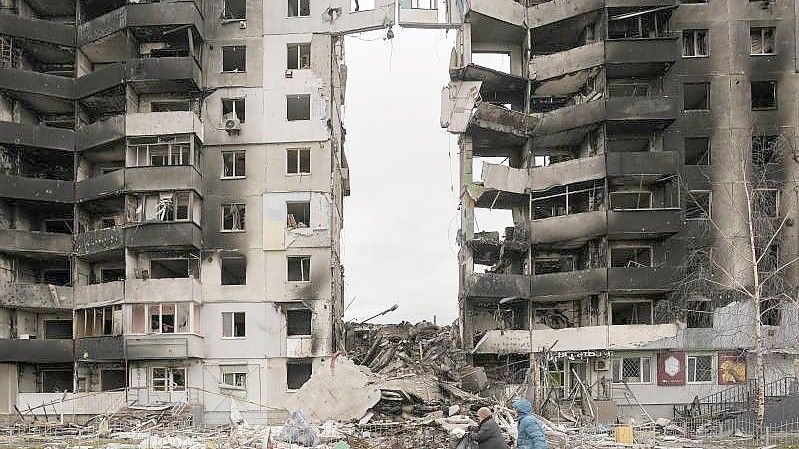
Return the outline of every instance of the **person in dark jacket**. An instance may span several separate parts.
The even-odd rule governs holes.
[[[491,410],[485,407],[481,407],[477,413],[478,425],[476,429],[472,430],[469,434],[470,438],[477,443],[477,449],[509,449],[505,442],[504,437],[498,426],[493,418]]]
[[[538,420],[534,415],[532,405],[528,399],[521,399],[513,402],[513,407],[517,414],[518,428],[517,449],[548,449],[548,446],[543,428]]]

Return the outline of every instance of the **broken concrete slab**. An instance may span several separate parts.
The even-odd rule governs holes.
[[[288,410],[301,410],[308,419],[313,422],[324,422],[330,420],[341,422],[350,422],[358,420],[381,400],[381,392],[375,382],[376,381],[367,368],[357,365],[343,355],[326,360],[322,365],[300,389],[290,399],[286,405]]]

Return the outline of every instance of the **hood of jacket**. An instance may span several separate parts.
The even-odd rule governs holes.
[[[514,401],[512,405],[514,409],[517,412],[519,420],[525,416],[532,414],[532,405],[528,399],[520,399],[515,401]]]

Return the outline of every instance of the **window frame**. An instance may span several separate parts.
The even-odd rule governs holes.
[[[222,319],[222,327],[221,338],[225,340],[242,340],[247,338],[246,311],[221,311]],[[241,335],[236,335],[236,316],[240,314],[243,316],[244,323],[243,332]],[[230,330],[230,335],[225,335],[225,316],[230,316],[231,323]]]
[[[768,215],[764,218],[774,219],[779,218],[780,214],[780,203],[781,191],[779,188],[769,187],[767,188],[756,188],[752,189],[752,198],[755,199],[759,192],[774,192],[774,200],[775,198],[774,207],[774,215]]]
[[[223,121],[226,114],[224,111],[225,109],[225,102],[231,102],[231,113],[232,111],[241,124],[244,124],[246,121],[246,97],[226,97],[224,98],[220,98],[221,114]],[[236,108],[236,104],[240,102],[241,107],[241,114],[239,113],[239,109]]]
[[[223,150],[220,152],[222,159],[222,173],[220,179],[228,180],[237,179],[242,179],[246,178],[246,150]],[[232,155],[233,167],[232,166],[233,175],[229,176],[225,176],[226,166],[226,162],[225,155]],[[244,165],[244,174],[240,175],[236,173],[236,169],[237,165],[236,162],[239,154],[243,155]]]
[[[221,382],[219,387],[224,389],[241,390],[247,390],[247,372],[231,371],[233,372],[227,372],[221,373],[220,377]],[[227,381],[228,376],[232,376],[233,380],[233,384]],[[241,384],[236,383],[238,378],[242,380]]]
[[[229,74],[238,74],[247,72],[247,54],[246,45],[222,45],[221,48],[222,57],[221,58],[221,68],[220,73]],[[233,49],[234,52],[243,51],[243,66],[241,70],[225,70],[225,59],[226,49]]]
[[[611,246],[608,250],[608,268],[655,268],[654,257],[654,245],[638,244],[623,244],[621,245],[617,245]],[[639,267],[617,267],[613,265],[613,257],[612,255],[614,250],[629,250],[632,249],[647,249],[649,252],[649,266]]]
[[[684,138],[683,143],[683,155],[684,165],[689,166],[708,166],[712,165],[712,140],[710,136],[690,136]],[[690,140],[705,140],[707,144],[705,149],[703,155],[700,156],[700,161],[706,158],[707,164],[688,164],[687,154],[688,142]]]
[[[223,7],[222,18],[223,22],[230,22],[247,21],[247,4],[246,0],[242,0],[244,16],[239,18],[228,17],[228,4],[229,0],[223,0]]]
[[[286,171],[286,176],[297,176],[312,175],[312,153],[310,147],[303,147],[299,148],[286,148],[286,163],[285,167]],[[292,151],[296,151],[296,156],[295,165],[297,172],[289,172],[290,155]],[[302,152],[308,152],[308,172],[302,172],[302,156],[301,158]]]
[[[653,192],[647,190],[641,189],[636,190],[622,190],[610,192],[610,209],[614,211],[648,210],[653,209],[654,197]],[[639,195],[644,194],[648,195],[649,200],[648,202],[648,206],[645,207],[629,208],[616,207],[613,200],[614,196]]]
[[[700,112],[709,111],[712,109],[711,98],[711,83],[707,81],[701,82],[687,82],[683,83],[683,112]],[[706,107],[699,109],[686,109],[686,86],[697,86],[699,85],[706,86],[706,98],[705,103]]]
[[[644,326],[649,326],[654,324],[654,319],[655,301],[651,299],[610,299],[609,302],[610,320],[611,326],[617,326],[617,324],[613,324],[614,320],[613,307],[614,304],[649,304],[649,311],[650,311],[648,323],[634,324],[629,324],[627,325]]]
[[[762,111],[777,110],[779,102],[778,99],[778,82],[775,80],[765,80],[761,81],[750,81],[750,102],[752,111]],[[767,84],[771,87],[771,91],[773,96],[773,105],[767,106],[755,106],[754,101],[754,90],[755,84]]]
[[[308,14],[306,15],[302,15],[302,0],[288,0],[286,14],[286,18],[292,18],[290,19],[301,18],[307,18],[311,16],[311,4],[310,0],[304,0],[308,2],[308,10],[307,8]],[[296,3],[297,7],[296,9],[298,13],[297,15],[290,15],[290,9],[289,4],[293,2]]]
[[[777,46],[776,33],[776,26],[750,26],[750,51],[749,56],[769,56],[778,54]],[[752,34],[754,30],[759,30],[760,37],[761,43],[761,53],[752,53],[752,46],[753,42],[752,38]],[[771,31],[773,43],[773,52],[764,52],[763,50],[765,46],[765,34],[767,30]]]
[[[611,365],[612,372],[611,375],[611,382],[617,384],[624,384],[647,385],[653,383],[652,368],[652,357],[648,356],[622,356],[624,357],[612,358]],[[624,360],[631,360],[634,359],[638,359],[639,369],[639,380],[634,382],[623,381],[623,370]],[[644,360],[647,360],[647,364],[648,370],[644,370]],[[617,378],[617,372],[619,376]],[[645,378],[649,378],[646,381]]]
[[[714,382],[714,357],[710,354],[695,354],[686,356],[686,384],[692,385],[711,384]],[[701,358],[703,359],[708,358],[710,359],[710,364],[708,372],[709,376],[709,380],[696,380],[697,370],[697,361]],[[692,373],[692,361],[693,363],[693,380],[691,375]]]
[[[293,283],[311,283],[312,266],[312,257],[309,255],[286,255],[286,282]],[[290,278],[289,261],[292,259],[300,259],[300,271],[302,279],[300,280],[291,280]],[[307,279],[305,275],[306,273],[304,268],[303,261],[307,259]]]
[[[298,70],[310,70],[312,63],[312,47],[310,42],[298,42],[294,43],[287,43],[286,47],[287,51],[287,64],[286,69],[291,71]],[[292,47],[296,47],[297,56],[296,61],[291,61],[289,60],[291,49]],[[303,53],[302,50],[307,47],[307,55],[308,57],[307,66],[303,65],[302,60]],[[292,68],[290,63],[295,63],[296,67]]]
[[[285,118],[286,122],[308,122],[312,120],[314,116],[311,98],[311,94],[305,93],[301,93],[299,94],[286,94],[286,111]],[[307,118],[290,118],[289,109],[289,100],[302,100],[306,99],[307,97],[308,103],[308,114]]]
[[[220,226],[220,232],[225,233],[241,233],[246,232],[246,203],[221,203],[220,206],[221,219]],[[240,220],[241,224],[241,228],[235,228],[235,227],[228,229],[225,228],[225,222],[226,208],[230,208],[234,207],[234,206],[244,211],[244,218]],[[233,220],[234,225],[236,220]]]
[[[682,31],[682,47],[681,51],[682,57],[687,59],[692,58],[709,58],[709,29],[687,29]],[[698,51],[697,36],[699,33],[704,34],[704,47],[705,53],[701,55]],[[686,35],[691,36],[691,40],[693,55],[686,54],[686,50],[685,41]]]

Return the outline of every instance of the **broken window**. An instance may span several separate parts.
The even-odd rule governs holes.
[[[65,286],[71,284],[71,275],[70,270],[64,269],[47,269],[42,272],[43,283],[48,284]]]
[[[72,339],[73,329],[73,325],[72,320],[44,320],[45,339]]]
[[[225,20],[246,20],[246,0],[224,0],[224,11],[223,15]]]
[[[191,273],[196,273],[197,260],[188,258],[179,258],[175,259],[154,259],[150,261],[150,266],[149,277],[154,279],[173,278],[189,278]]]
[[[193,304],[186,302],[180,303],[146,304],[135,304],[131,306],[131,333],[191,333],[191,316]],[[195,316],[194,332],[198,329],[197,322],[198,318]]]
[[[101,369],[100,374],[100,391],[118,391],[123,389],[127,386],[126,379],[127,378],[125,369]]]
[[[616,358],[612,359],[613,379],[613,383],[627,383],[634,384],[651,382],[651,357],[624,357],[622,358]]]
[[[713,316],[714,312],[711,301],[706,299],[695,299],[687,302],[686,319],[686,324],[688,328],[713,328]]]
[[[624,300],[620,301],[611,301],[611,309],[612,325],[639,325],[644,324],[649,325],[653,324],[653,309],[651,300]]]
[[[244,123],[246,115],[245,112],[245,98],[224,98],[221,100],[222,106],[222,111],[223,121],[229,119],[237,119],[240,123]]]
[[[629,82],[623,83],[615,82],[608,85],[608,93],[610,97],[645,97],[649,95],[650,91],[650,87],[648,83],[644,82]]]
[[[222,151],[223,169],[222,178],[241,178],[246,176],[246,152],[243,150],[239,150],[235,151]]]
[[[759,81],[755,82],[751,82],[751,106],[753,110],[776,109],[777,107],[777,85],[776,81]]]
[[[286,311],[287,329],[287,336],[307,336],[311,335],[312,312],[308,309],[291,309]]]
[[[310,102],[310,95],[304,94],[299,95],[286,95],[287,107],[287,121],[299,121],[310,120],[311,113]]]
[[[759,166],[777,162],[778,142],[778,136],[774,135],[765,135],[763,136],[752,136],[752,161],[754,165]]]
[[[223,257],[221,260],[221,285],[246,285],[246,258],[242,257]]]
[[[665,37],[669,36],[669,23],[670,11],[641,11],[612,16],[608,18],[608,39],[627,39],[650,38]]]
[[[510,53],[504,52],[484,52],[474,51],[472,54],[472,63],[479,66],[499,71],[506,73],[510,73],[511,67],[511,60]]]
[[[610,255],[611,267],[618,268],[634,268],[649,267],[653,266],[652,248],[648,246],[618,246],[611,248]]]
[[[246,336],[246,321],[244,312],[222,312],[223,324],[223,338],[241,338]]]
[[[750,53],[752,55],[767,55],[776,54],[775,35],[775,27],[750,27],[750,40],[751,44]]]
[[[73,224],[71,219],[44,219],[43,222],[43,227],[45,232],[54,233],[72,234],[72,225]]]
[[[652,208],[652,193],[648,191],[620,191],[616,192],[611,192],[610,200],[612,209],[617,210],[642,209],[647,209]]]
[[[226,372],[222,374],[222,379],[223,387],[234,387],[244,389],[246,389],[246,382],[247,372]]]
[[[287,212],[287,224],[288,228],[306,228],[310,226],[310,216],[311,210],[309,201],[302,202],[286,202]]]
[[[45,393],[52,393],[71,392],[73,389],[73,371],[70,369],[64,369],[62,370],[45,370],[41,372],[41,390],[38,392]]]
[[[575,262],[573,257],[560,257],[558,258],[536,258],[534,261],[534,272],[536,275],[553,273],[567,272],[574,271],[575,267]]]
[[[151,389],[154,391],[168,392],[177,391],[186,391],[186,368],[181,368],[151,367]]]
[[[222,46],[222,72],[246,72],[246,46],[239,45],[237,46]]]
[[[697,110],[710,110],[709,100],[710,84],[708,83],[686,83],[683,85],[684,101],[684,111]]]
[[[687,383],[691,384],[694,383],[707,383],[712,382],[713,364],[713,357],[709,355],[704,355],[700,356],[688,356],[686,361],[687,367]]]
[[[683,30],[682,51],[682,57],[703,57],[708,56],[707,37],[707,29],[702,29],[700,30]]]
[[[533,199],[533,219],[540,219],[599,210],[603,204],[604,196],[602,183],[598,181],[589,181],[582,183],[569,185],[551,189],[543,194],[544,195]]]
[[[779,190],[775,188],[762,188],[758,189],[753,189],[753,206],[756,216],[767,218],[775,218],[778,216],[779,198]]]
[[[192,142],[191,136],[187,134],[177,134],[173,135],[146,136],[140,137],[129,137],[127,141],[128,157],[133,166],[165,166],[188,165],[192,164],[190,153]]]
[[[311,155],[310,148],[301,148],[297,149],[287,149],[287,174],[311,174]]]
[[[311,361],[307,360],[290,360],[286,362],[287,382],[287,390],[298,390],[310,379],[313,370]]]
[[[122,305],[115,305],[115,306],[81,309],[75,311],[76,331],[77,336],[91,336],[118,335],[122,333]]]
[[[685,165],[710,165],[711,158],[710,155],[710,138],[706,137],[692,137],[688,138],[685,138]]]
[[[185,111],[191,111],[191,102],[187,100],[182,100],[180,101],[159,101],[150,103],[151,112],[162,112]]]
[[[288,44],[287,51],[287,69],[291,70],[302,69],[311,69],[311,43],[302,43],[300,44]]]
[[[711,219],[712,213],[711,192],[703,190],[690,190],[685,200],[685,211],[686,219],[691,220],[707,220]]]
[[[761,301],[760,305],[761,309],[760,319],[763,326],[779,326],[781,323],[781,303],[775,299],[767,299]]]
[[[310,16],[310,0],[288,0],[288,17],[306,17]]]
[[[310,256],[287,256],[287,280],[290,282],[310,282],[311,257]]]
[[[246,208],[244,204],[222,204],[222,224],[221,231],[245,231],[245,214]]]

